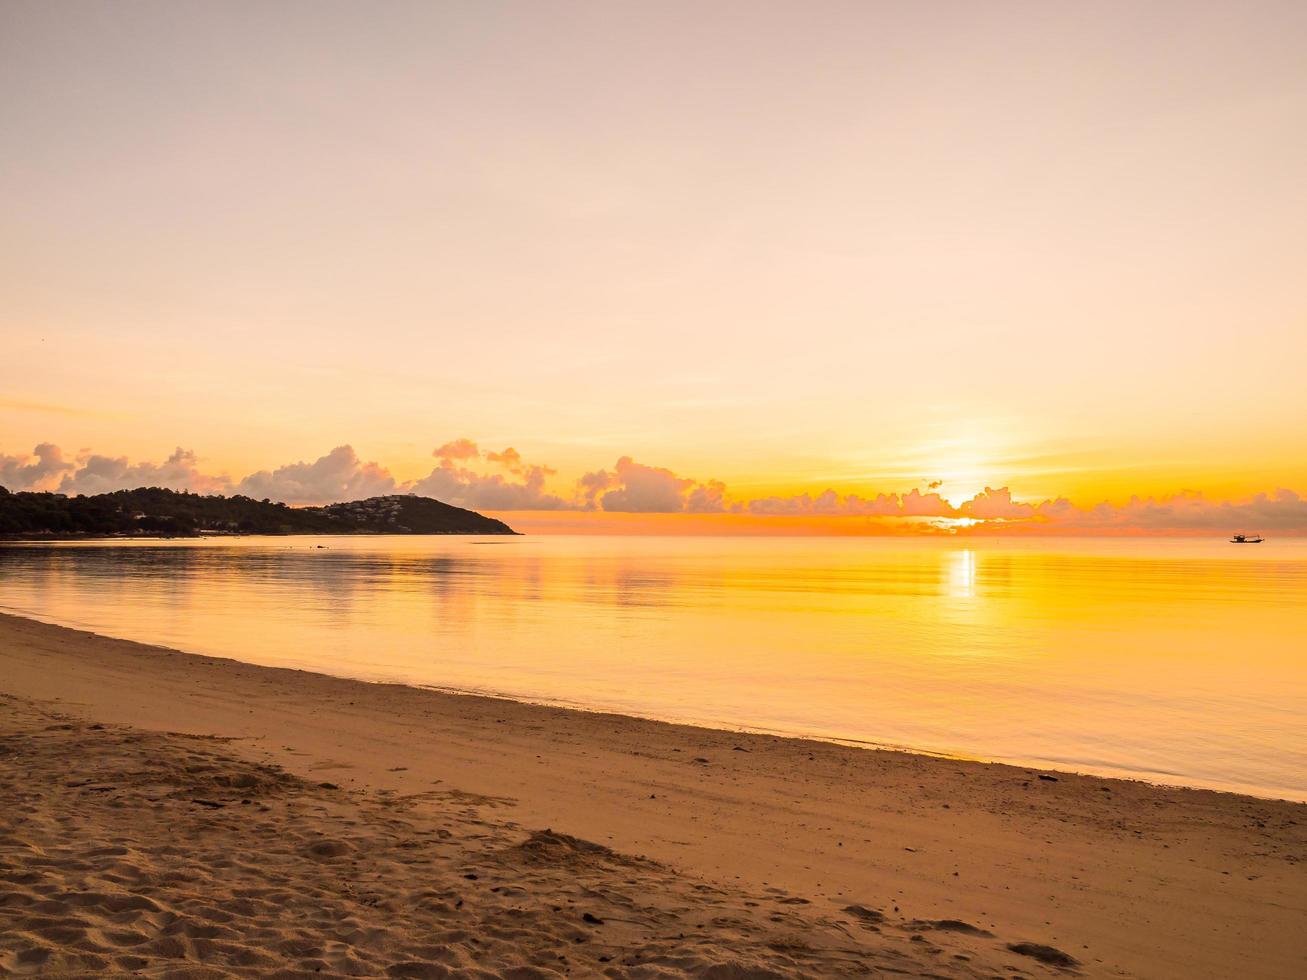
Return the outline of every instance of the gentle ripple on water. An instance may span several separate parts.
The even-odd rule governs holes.
[[[869,742],[1307,799],[1307,541],[1273,541],[1253,549],[1193,540],[902,541],[877,539],[647,538],[545,536],[507,539],[436,537],[263,538],[0,546],[0,608],[133,639],[271,665],[294,666],[342,675],[479,691],[683,721]]]

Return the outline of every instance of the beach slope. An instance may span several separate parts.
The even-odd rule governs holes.
[[[766,977],[894,973],[939,976],[1295,977],[1307,971],[1307,808],[1300,804],[720,731],[348,680],[191,655],[0,615],[0,972],[251,974]]]

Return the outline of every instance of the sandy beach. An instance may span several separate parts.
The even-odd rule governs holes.
[[[270,975],[753,977],[835,975],[1003,976],[1296,977],[1307,971],[1307,805],[693,727],[245,665],[2,616],[0,641],[0,973],[181,976]]]

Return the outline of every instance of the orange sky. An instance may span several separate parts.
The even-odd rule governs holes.
[[[161,464],[178,445],[196,451],[196,472],[239,480],[348,446],[405,485],[429,477],[433,449],[459,436],[549,467],[548,492],[572,500],[577,479],[626,457],[694,481],[722,480],[733,502],[810,493],[901,494],[931,484],[955,508],[990,485],[1024,502],[1066,497],[1081,507],[1196,490],[1215,502],[1307,487],[1307,301],[1301,279],[1307,264],[1307,6],[1300,3],[1003,3],[427,4],[91,5],[7,3],[0,13],[0,201],[0,464],[18,474],[38,444]]]

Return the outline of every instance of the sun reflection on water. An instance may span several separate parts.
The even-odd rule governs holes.
[[[973,598],[975,594],[976,578],[976,555],[972,549],[962,549],[952,553],[947,563],[948,594],[956,598]]]

